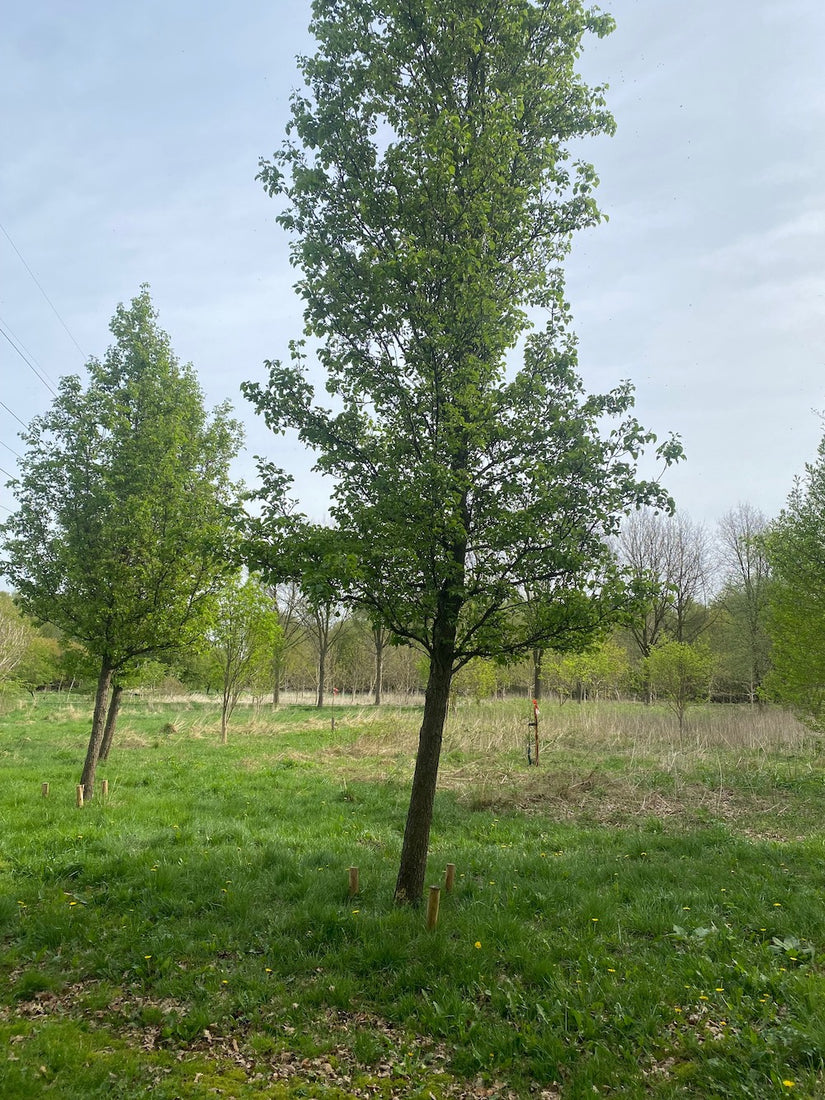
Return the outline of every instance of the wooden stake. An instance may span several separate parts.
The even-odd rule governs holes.
[[[47,798],[49,795],[49,783],[44,781],[41,785],[41,793],[43,798]]]
[[[432,930],[437,926],[438,919],[440,896],[440,886],[430,886],[429,891],[427,914],[427,926],[428,930]]]
[[[78,784],[76,788],[76,804],[78,808],[82,808],[84,805],[84,784]]]
[[[452,891],[454,884],[456,867],[454,863],[449,863],[446,865],[445,878],[445,889],[448,893]]]
[[[349,867],[349,896],[352,897],[359,893],[359,871],[358,867]]]
[[[108,783],[108,779],[103,779],[101,786],[101,795],[103,800],[107,800],[109,791],[108,789],[109,785]]]

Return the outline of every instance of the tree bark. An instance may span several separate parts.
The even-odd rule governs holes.
[[[455,558],[461,576],[451,585],[445,585],[440,595],[438,611],[433,626],[433,648],[430,654],[430,667],[411,794],[394,897],[396,904],[420,905],[423,894],[430,832],[443,734],[449,704],[459,615],[463,601],[463,548],[458,548]]]
[[[318,660],[318,686],[316,702],[316,706],[319,708],[323,707],[325,699],[326,654],[327,650],[325,642],[321,640],[319,645]]]
[[[384,626],[379,625],[373,628],[373,633],[375,648],[375,669],[374,706],[380,706],[382,701],[383,685],[383,658],[385,642]]]
[[[533,697],[537,702],[541,700],[541,684],[543,657],[543,651],[539,648],[535,648],[532,655],[533,659],[533,683],[532,687],[533,693]]]
[[[107,761],[115,731],[121,704],[123,688],[122,684],[115,684],[112,691],[107,714],[103,738],[98,759],[100,761]]]
[[[406,823],[399,871],[394,896],[396,903],[418,905],[423,895],[429,840],[444,724],[446,720],[452,675],[451,653],[449,662],[432,660],[429,675],[410,801]]]
[[[104,657],[101,664],[101,669],[98,681],[91,733],[85,762],[80,781],[84,788],[84,801],[91,801],[94,794],[94,784],[96,768],[104,735],[107,707],[113,672],[108,660]]]

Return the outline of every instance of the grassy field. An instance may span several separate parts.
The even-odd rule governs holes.
[[[109,798],[77,810],[74,795],[88,735],[89,701],[43,699],[0,709],[0,919],[3,939],[0,1014],[0,1096],[309,1098],[602,1097],[825,1097],[825,849],[823,745],[780,711],[716,707],[692,711],[681,743],[666,712],[631,704],[545,705],[540,766],[528,769],[523,750],[529,715],[524,704],[464,705],[450,718],[432,838],[428,882],[439,883],[448,861],[457,865],[456,888],[442,899],[439,926],[427,932],[423,913],[392,906],[419,712],[414,708],[336,707],[336,726],[309,707],[238,711],[226,746],[220,746],[218,711],[209,703],[130,701],[109,761],[98,773],[109,780]],[[348,897],[348,867],[360,868],[360,894]]]

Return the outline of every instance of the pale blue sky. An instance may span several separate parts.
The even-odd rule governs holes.
[[[782,505],[794,477],[813,456],[824,427],[813,410],[825,407],[825,7],[820,0],[615,0],[616,33],[607,40],[590,42],[580,64],[589,80],[608,83],[618,134],[583,148],[601,176],[600,202],[611,221],[578,237],[568,271],[585,383],[600,390],[628,377],[637,385],[639,419],[655,430],[681,432],[690,458],[666,480],[682,509],[708,524],[743,500],[773,516]],[[298,473],[305,510],[321,518],[324,498],[303,472],[311,463],[294,446],[269,434],[238,394],[242,380],[263,378],[263,359],[281,357],[302,326],[286,239],[274,222],[274,206],[254,180],[259,156],[271,154],[284,132],[290,91],[298,84],[293,56],[310,48],[307,4],[239,0],[234,4],[185,0],[36,2],[6,6],[0,49],[1,137],[0,220],[85,354],[104,354],[111,314],[146,281],[179,357],[194,362],[211,405],[228,397],[248,427],[249,445],[238,472],[254,481],[253,453],[263,453]],[[7,240],[0,232],[0,321],[53,380],[85,362]],[[0,401],[23,421],[46,409],[52,395],[0,337]],[[19,424],[0,406],[0,467],[13,472]],[[0,489],[0,518],[13,503],[7,489]]]

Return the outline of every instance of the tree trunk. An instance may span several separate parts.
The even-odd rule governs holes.
[[[325,683],[327,647],[323,640],[319,643],[318,662],[318,685],[316,705],[319,708],[323,707],[325,699],[325,693],[324,689]]]
[[[382,626],[374,627],[373,633],[375,645],[375,669],[374,706],[380,706],[382,701],[383,675],[384,630]]]
[[[543,658],[543,649],[535,648],[532,655],[533,659],[533,686],[532,684],[533,697],[537,702],[541,700],[541,682]]]
[[[90,740],[83,770],[80,781],[84,788],[84,801],[91,801],[94,794],[94,784],[96,768],[104,735],[107,707],[113,672],[113,670],[104,656],[101,666],[101,670],[98,681]]]
[[[452,637],[432,655],[414,775],[402,849],[400,866],[394,897],[397,904],[419,905],[423,894],[430,832],[444,724],[446,719],[450,692],[455,631],[453,626]]]
[[[120,710],[123,688],[120,683],[113,686],[109,704],[102,743],[100,748],[99,761],[107,761]]]

